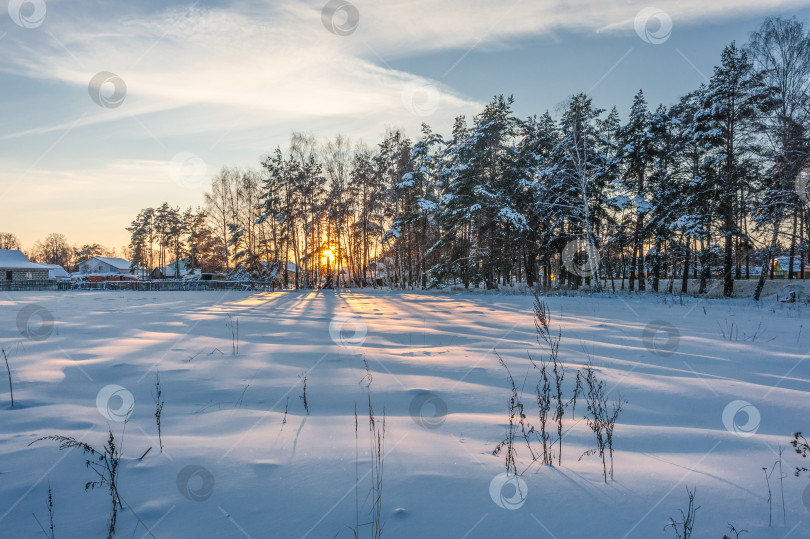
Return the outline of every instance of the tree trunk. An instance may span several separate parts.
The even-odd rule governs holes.
[[[662,257],[661,251],[662,245],[660,239],[656,238],[655,251],[655,255],[653,271],[653,289],[656,294],[659,290],[660,276]]]
[[[794,213],[793,220],[793,232],[792,236],[789,257],[789,270],[788,279],[794,279],[794,264],[796,248],[797,227],[798,221],[796,212]]]
[[[646,289],[645,259],[644,250],[644,243],[642,238],[639,242],[639,250],[637,258],[638,270],[638,291],[645,291]],[[641,215],[639,219],[641,222]]]
[[[772,266],[772,260],[776,249],[781,221],[776,221],[774,224],[773,234],[771,242],[766,251],[766,257],[762,269],[753,297],[754,300],[759,301],[765,282],[767,274]]]
[[[701,242],[700,265],[701,265],[700,272],[700,282],[698,294],[705,294],[707,291],[707,282],[710,275],[709,256],[709,249],[705,245],[703,239]]]
[[[725,237],[724,254],[723,293],[724,297],[729,297],[733,296],[734,280],[732,272],[733,260],[733,243],[732,232],[730,228],[727,228]]]
[[[629,288],[631,292],[635,291],[636,264],[637,256],[637,244],[634,238],[632,256],[630,262]]]

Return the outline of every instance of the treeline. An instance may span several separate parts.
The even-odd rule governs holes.
[[[623,123],[616,108],[600,110],[585,93],[571,96],[556,113],[521,119],[512,114],[512,99],[498,95],[474,118],[457,117],[447,138],[425,125],[414,141],[398,130],[388,130],[374,149],[339,136],[320,144],[314,137],[295,132],[286,151],[278,148],[262,160],[260,171],[225,168],[213,178],[204,209],[181,211],[168,205],[142,211],[130,226],[133,263],[147,267],[163,266],[168,257],[188,259],[192,266],[239,275],[275,276],[298,288],[332,283],[337,276],[360,285],[380,282],[399,287],[441,287],[452,283],[493,288],[515,282],[546,285],[587,283],[598,289],[617,278],[631,290],[659,289],[661,279],[678,277],[685,292],[688,277],[700,277],[702,293],[719,265],[726,296],[734,294],[734,280],[747,276],[754,252],[765,266],[784,248],[793,260],[806,261],[809,231],[807,181],[810,177],[810,99],[810,37],[804,24],[794,19],[768,18],[743,48],[731,43],[723,52],[710,80],[670,105],[650,109],[641,91],[634,97],[627,121]],[[770,268],[764,267],[757,290],[757,298]]]
[[[129,258],[129,253],[126,247],[122,248],[120,252],[115,248],[110,248],[96,243],[79,245],[75,244],[71,245],[62,233],[50,233],[42,241],[36,241],[30,249],[25,249],[24,252],[28,259],[37,263],[57,264],[69,271],[76,271],[81,263],[95,256],[116,257]],[[0,232],[0,249],[12,249],[23,250],[21,242],[15,234],[7,232]]]

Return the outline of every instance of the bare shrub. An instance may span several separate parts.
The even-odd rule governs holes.
[[[584,382],[584,395],[586,402],[587,412],[585,417],[589,427],[595,435],[597,448],[586,451],[580,458],[597,453],[603,465],[603,478],[606,483],[609,474],[611,481],[614,477],[613,468],[613,456],[614,450],[613,446],[615,423],[622,410],[623,401],[619,400],[614,401],[609,409],[605,383],[597,378],[595,370],[590,362],[584,367],[584,373],[581,377]]]
[[[385,407],[381,419],[375,415],[369,394],[368,404],[371,465],[371,498],[372,502],[371,513],[371,534],[374,539],[379,539],[382,535],[384,524],[382,520],[382,503],[384,460],[384,448],[386,424]]]
[[[10,397],[11,403],[11,407],[14,407],[13,391],[11,374],[7,356],[4,348],[2,351],[7,369],[9,385]]]
[[[156,405],[155,416],[159,439],[159,443],[161,454],[163,451],[161,421],[162,412],[164,405],[164,401],[162,389],[159,376],[159,371],[156,371],[155,384],[155,393],[153,396]]]
[[[58,443],[59,450],[78,448],[82,450],[83,454],[89,455],[85,462],[86,467],[96,473],[97,479],[86,483],[85,491],[97,488],[106,488],[112,504],[108,527],[108,539],[112,539],[115,533],[118,512],[122,505],[118,489],[118,482],[119,466],[121,455],[120,447],[116,445],[114,434],[110,429],[108,439],[103,449],[99,450],[72,437],[57,435],[52,435],[39,438],[30,443],[29,446],[40,441],[53,441]]]
[[[49,539],[55,539],[54,512],[54,502],[52,490],[49,481],[48,490],[47,503],[49,528],[46,531],[46,529],[34,514],[34,518],[45,536]]]
[[[521,398],[513,377],[508,367],[500,356],[496,353],[499,363],[507,370],[507,378],[511,387],[511,393],[508,405],[508,421],[505,439],[497,445],[492,454],[497,455],[504,451],[506,474],[517,475],[517,449],[515,443],[516,439],[522,439],[531,455],[532,463],[538,459],[532,447],[530,438],[535,432],[534,428],[529,424]]]
[[[550,384],[547,373],[547,364],[542,360],[540,368],[540,380],[536,387],[539,421],[539,432],[538,436],[542,446],[543,456],[543,465],[549,465],[553,464],[552,443],[547,427],[548,417],[551,406]]]
[[[673,529],[678,539],[689,539],[692,535],[694,527],[696,511],[701,507],[694,505],[694,502],[696,489],[690,491],[687,486],[688,504],[686,512],[679,510],[681,514],[681,520],[679,521],[670,518],[670,523],[665,526],[665,529],[669,528]]]
[[[558,465],[561,465],[562,445],[562,422],[567,404],[563,398],[563,386],[565,374],[564,365],[559,360],[559,349],[561,338],[561,329],[558,329],[557,335],[552,335],[550,328],[551,319],[548,306],[535,291],[533,308],[537,342],[541,345],[545,343],[548,348],[548,363],[543,360],[541,370],[541,381],[538,385],[538,407],[547,406],[545,411],[541,410],[541,436],[546,432],[545,421],[553,399],[554,411],[551,417],[557,428],[558,452]],[[551,364],[551,371],[554,379],[552,396],[552,388],[548,380],[547,364]],[[546,462],[546,451],[544,438],[544,463],[552,464],[554,459],[550,456]],[[541,398],[540,384],[542,384],[542,396]],[[532,360],[532,364],[536,367],[536,363]],[[574,403],[576,398],[576,392],[574,398]]]
[[[228,321],[225,326],[230,330],[232,341],[232,355],[237,355],[239,352],[239,323],[238,318],[234,319],[230,314],[226,314]]]
[[[746,533],[749,531],[744,529],[738,530],[735,527],[735,526],[729,523],[728,526],[729,526],[729,530],[730,532],[735,534],[735,535],[734,539],[739,539],[741,534]],[[725,533],[723,539],[732,539],[729,535],[725,535]]]
[[[303,402],[304,407],[308,416],[310,414],[307,397],[307,375],[304,373],[298,376],[302,383],[302,393],[299,397]]]

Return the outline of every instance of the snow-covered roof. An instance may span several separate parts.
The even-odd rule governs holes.
[[[40,266],[43,266],[48,268],[49,269],[60,269],[64,271],[64,268],[61,266],[57,264],[51,264],[43,263],[39,263]]]
[[[175,268],[174,263],[161,268],[155,268],[161,270],[162,273],[167,276],[175,276]],[[192,270],[185,267],[184,263],[181,262],[179,273],[180,277],[186,275],[192,272]]]
[[[131,262],[127,260],[122,258],[106,257],[95,256],[90,259],[88,259],[85,263],[89,262],[91,260],[98,260],[118,269],[123,270],[129,270],[131,266]]]
[[[385,263],[381,261],[370,261],[369,264],[369,269],[373,276],[377,278],[387,277],[387,268]]]
[[[287,271],[290,272],[295,272],[296,270],[296,264],[291,261],[287,261]],[[272,268],[276,268],[276,267],[281,265],[281,263],[279,262],[270,262],[270,267]],[[260,264],[264,267],[268,266],[266,261],[260,261]]]
[[[45,267],[49,270],[49,275],[53,278],[60,278],[69,277],[69,275],[65,269],[61,266],[57,264],[39,264]]]
[[[185,260],[181,260],[178,262],[179,261],[174,261],[165,266],[164,269],[172,272],[173,274],[175,266],[179,264],[180,272],[185,271],[188,269],[187,264]]]
[[[12,249],[0,249],[0,268],[7,269],[19,269],[23,270],[48,269],[48,268],[41,264],[31,262],[20,250]]]

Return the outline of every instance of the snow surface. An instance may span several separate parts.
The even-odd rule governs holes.
[[[664,525],[686,507],[686,487],[696,488],[697,520],[693,537],[723,537],[729,522],[750,532],[744,538],[808,537],[810,528],[810,478],[791,475],[793,467],[807,464],[787,446],[783,459],[786,522],[783,526],[778,472],[771,477],[774,526],[768,527],[768,493],[762,468],[773,466],[778,445],[786,446],[795,430],[810,431],[810,381],[808,305],[772,301],[679,299],[651,297],[548,297],[553,329],[562,328],[561,357],[567,365],[566,392],[573,386],[575,371],[591,356],[612,397],[628,401],[616,428],[615,480],[604,485],[596,456],[578,457],[595,445],[582,417],[584,403],[566,413],[561,467],[531,466],[522,447],[518,448],[526,501],[514,511],[500,507],[496,478],[505,471],[503,457],[490,454],[505,433],[509,385],[494,353],[500,353],[525,391],[524,402],[530,422],[538,416],[532,392],[537,376],[528,363],[527,350],[538,360],[544,353],[535,340],[530,297],[493,295],[312,291],[255,294],[239,292],[121,292],[17,293],[0,296],[0,336],[10,364],[16,406],[10,407],[4,374],[0,378],[0,537],[32,537],[42,534],[34,516],[47,526],[47,485],[54,493],[56,537],[104,537],[110,502],[103,488],[84,492],[84,484],[94,479],[79,450],[60,451],[52,441],[27,445],[40,436],[62,433],[101,448],[109,427],[123,446],[119,487],[125,507],[117,520],[120,537],[351,537],[358,503],[360,523],[369,522],[370,463],[365,358],[372,374],[369,393],[376,412],[387,415],[382,503],[386,537],[675,537]],[[162,423],[164,453],[159,450],[154,415],[154,378],[159,368],[165,401]],[[125,430],[117,415],[132,395],[134,405]],[[238,354],[233,356],[230,323],[239,320]],[[302,373],[306,373],[309,416],[300,397]],[[360,412],[359,450],[355,440],[354,403]],[[361,525],[359,537],[369,537],[371,528]]]

